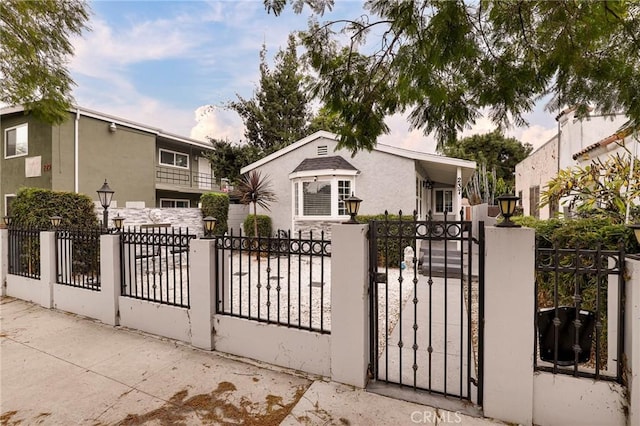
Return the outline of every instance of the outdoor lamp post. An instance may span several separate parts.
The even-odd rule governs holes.
[[[120,217],[119,212],[116,217],[112,219],[114,226],[115,227],[117,231],[120,231],[122,229],[124,220],[124,217]]]
[[[505,220],[495,226],[500,227],[521,227],[521,226],[511,221],[510,219],[513,215],[515,211],[517,202],[519,199],[519,197],[514,195],[502,195],[497,198],[501,214]]]
[[[103,225],[106,230],[108,227],[108,210],[107,210],[110,205],[114,192],[108,185],[106,178],[101,188],[97,190],[100,202],[104,210],[103,213]]]
[[[217,223],[217,219],[216,218],[211,216],[208,216],[203,219],[204,224],[205,238],[209,238],[213,232]]]
[[[56,229],[60,226],[62,218],[63,217],[56,215],[50,217],[50,222],[53,228]]]
[[[3,219],[5,226],[10,226],[12,222],[12,217],[7,215],[8,216],[4,216]]]
[[[349,197],[343,200],[345,204],[347,211],[351,218],[344,224],[355,224],[359,223],[355,218],[358,213],[360,204],[363,201],[357,197],[356,198],[353,194]]]

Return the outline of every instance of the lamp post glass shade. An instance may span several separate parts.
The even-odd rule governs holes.
[[[100,202],[104,210],[103,213],[103,225],[104,229],[108,229],[108,208],[111,202],[114,192],[108,185],[106,178],[101,188],[97,190]]]
[[[217,223],[217,219],[216,218],[211,216],[208,216],[203,219],[204,224],[205,236],[208,236],[212,234],[214,230]]]
[[[510,219],[513,215],[515,211],[517,203],[520,197],[513,195],[501,195],[497,199],[501,214],[504,218],[504,221],[495,226],[502,227],[519,227],[521,226],[511,221]]]
[[[357,197],[356,198],[353,194],[349,197],[344,199],[345,206],[348,214],[350,215],[350,219],[347,223],[358,223],[355,218],[358,213],[360,204],[363,201]]]
[[[103,208],[108,208],[111,203],[111,202],[114,192],[108,185],[106,178],[101,188],[97,190],[100,202]]]
[[[121,217],[119,214],[114,218],[112,219],[114,226],[117,230],[121,230],[123,226],[124,218],[125,217]]]
[[[6,226],[10,226],[12,221],[12,217],[10,216],[4,216],[3,219],[3,221]]]
[[[54,228],[58,228],[59,227],[61,223],[62,217],[55,215],[56,216],[51,216],[50,219],[51,224]]]

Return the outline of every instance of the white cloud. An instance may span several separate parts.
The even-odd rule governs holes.
[[[557,134],[557,127],[546,127],[539,125],[533,125],[523,129],[518,129],[519,131],[514,132],[513,137],[515,137],[524,143],[529,143],[536,149],[552,138],[553,136]]]
[[[195,118],[198,124],[190,130],[190,137],[199,140],[206,140],[207,137],[218,139],[227,140],[231,142],[238,142],[243,138],[244,126],[240,118],[235,112],[213,106],[202,106],[195,110]]]

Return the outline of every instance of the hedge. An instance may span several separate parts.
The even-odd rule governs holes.
[[[97,228],[99,224],[95,212],[93,200],[87,195],[70,192],[51,191],[47,189],[26,187],[19,190],[11,206],[12,217],[14,225],[45,229],[50,228],[50,216],[62,216],[61,228],[77,227],[82,228]]]
[[[541,220],[528,216],[526,217],[514,217],[513,221],[524,226],[535,229],[536,235],[536,242],[539,247],[550,248],[555,243],[564,248],[573,248],[596,249],[598,242],[602,243],[601,249],[617,250],[620,242],[624,245],[626,253],[640,253],[640,248],[631,229],[622,224],[612,224],[610,220],[599,218],[557,219]]]
[[[228,195],[224,193],[216,193],[212,192],[203,194],[200,199],[203,217],[211,216],[217,218],[217,223],[214,232],[215,235],[224,235],[228,230],[228,219],[230,199]]]
[[[245,236],[255,236],[254,227],[254,218],[257,217],[258,232],[259,236],[268,237],[272,235],[272,222],[270,217],[266,215],[257,215],[249,214],[245,220],[243,225],[244,231]]]

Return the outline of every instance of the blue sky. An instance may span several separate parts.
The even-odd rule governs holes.
[[[311,12],[307,9],[299,16],[288,10],[279,17],[267,14],[261,0],[229,1],[95,1],[90,3],[93,12],[89,25],[93,29],[74,41],[76,50],[70,64],[72,75],[77,84],[73,95],[80,106],[123,117],[181,135],[202,139],[207,136],[238,141],[242,139],[244,130],[241,119],[234,113],[218,107],[204,116],[202,107],[209,105],[220,106],[236,97],[236,93],[246,98],[251,96],[259,78],[259,53],[263,42],[267,47],[270,59],[285,44],[290,31],[305,30]],[[433,151],[435,145],[432,138],[423,136],[420,131],[409,132],[406,120],[400,115],[386,120],[393,131],[380,142],[413,149]],[[510,134],[537,146],[549,139],[556,130],[552,114],[543,111],[540,106],[528,117],[531,127],[511,130]],[[337,0],[334,9],[321,17],[321,21],[357,16],[363,13],[362,2],[351,0]],[[465,134],[490,131],[495,127],[484,118]]]

